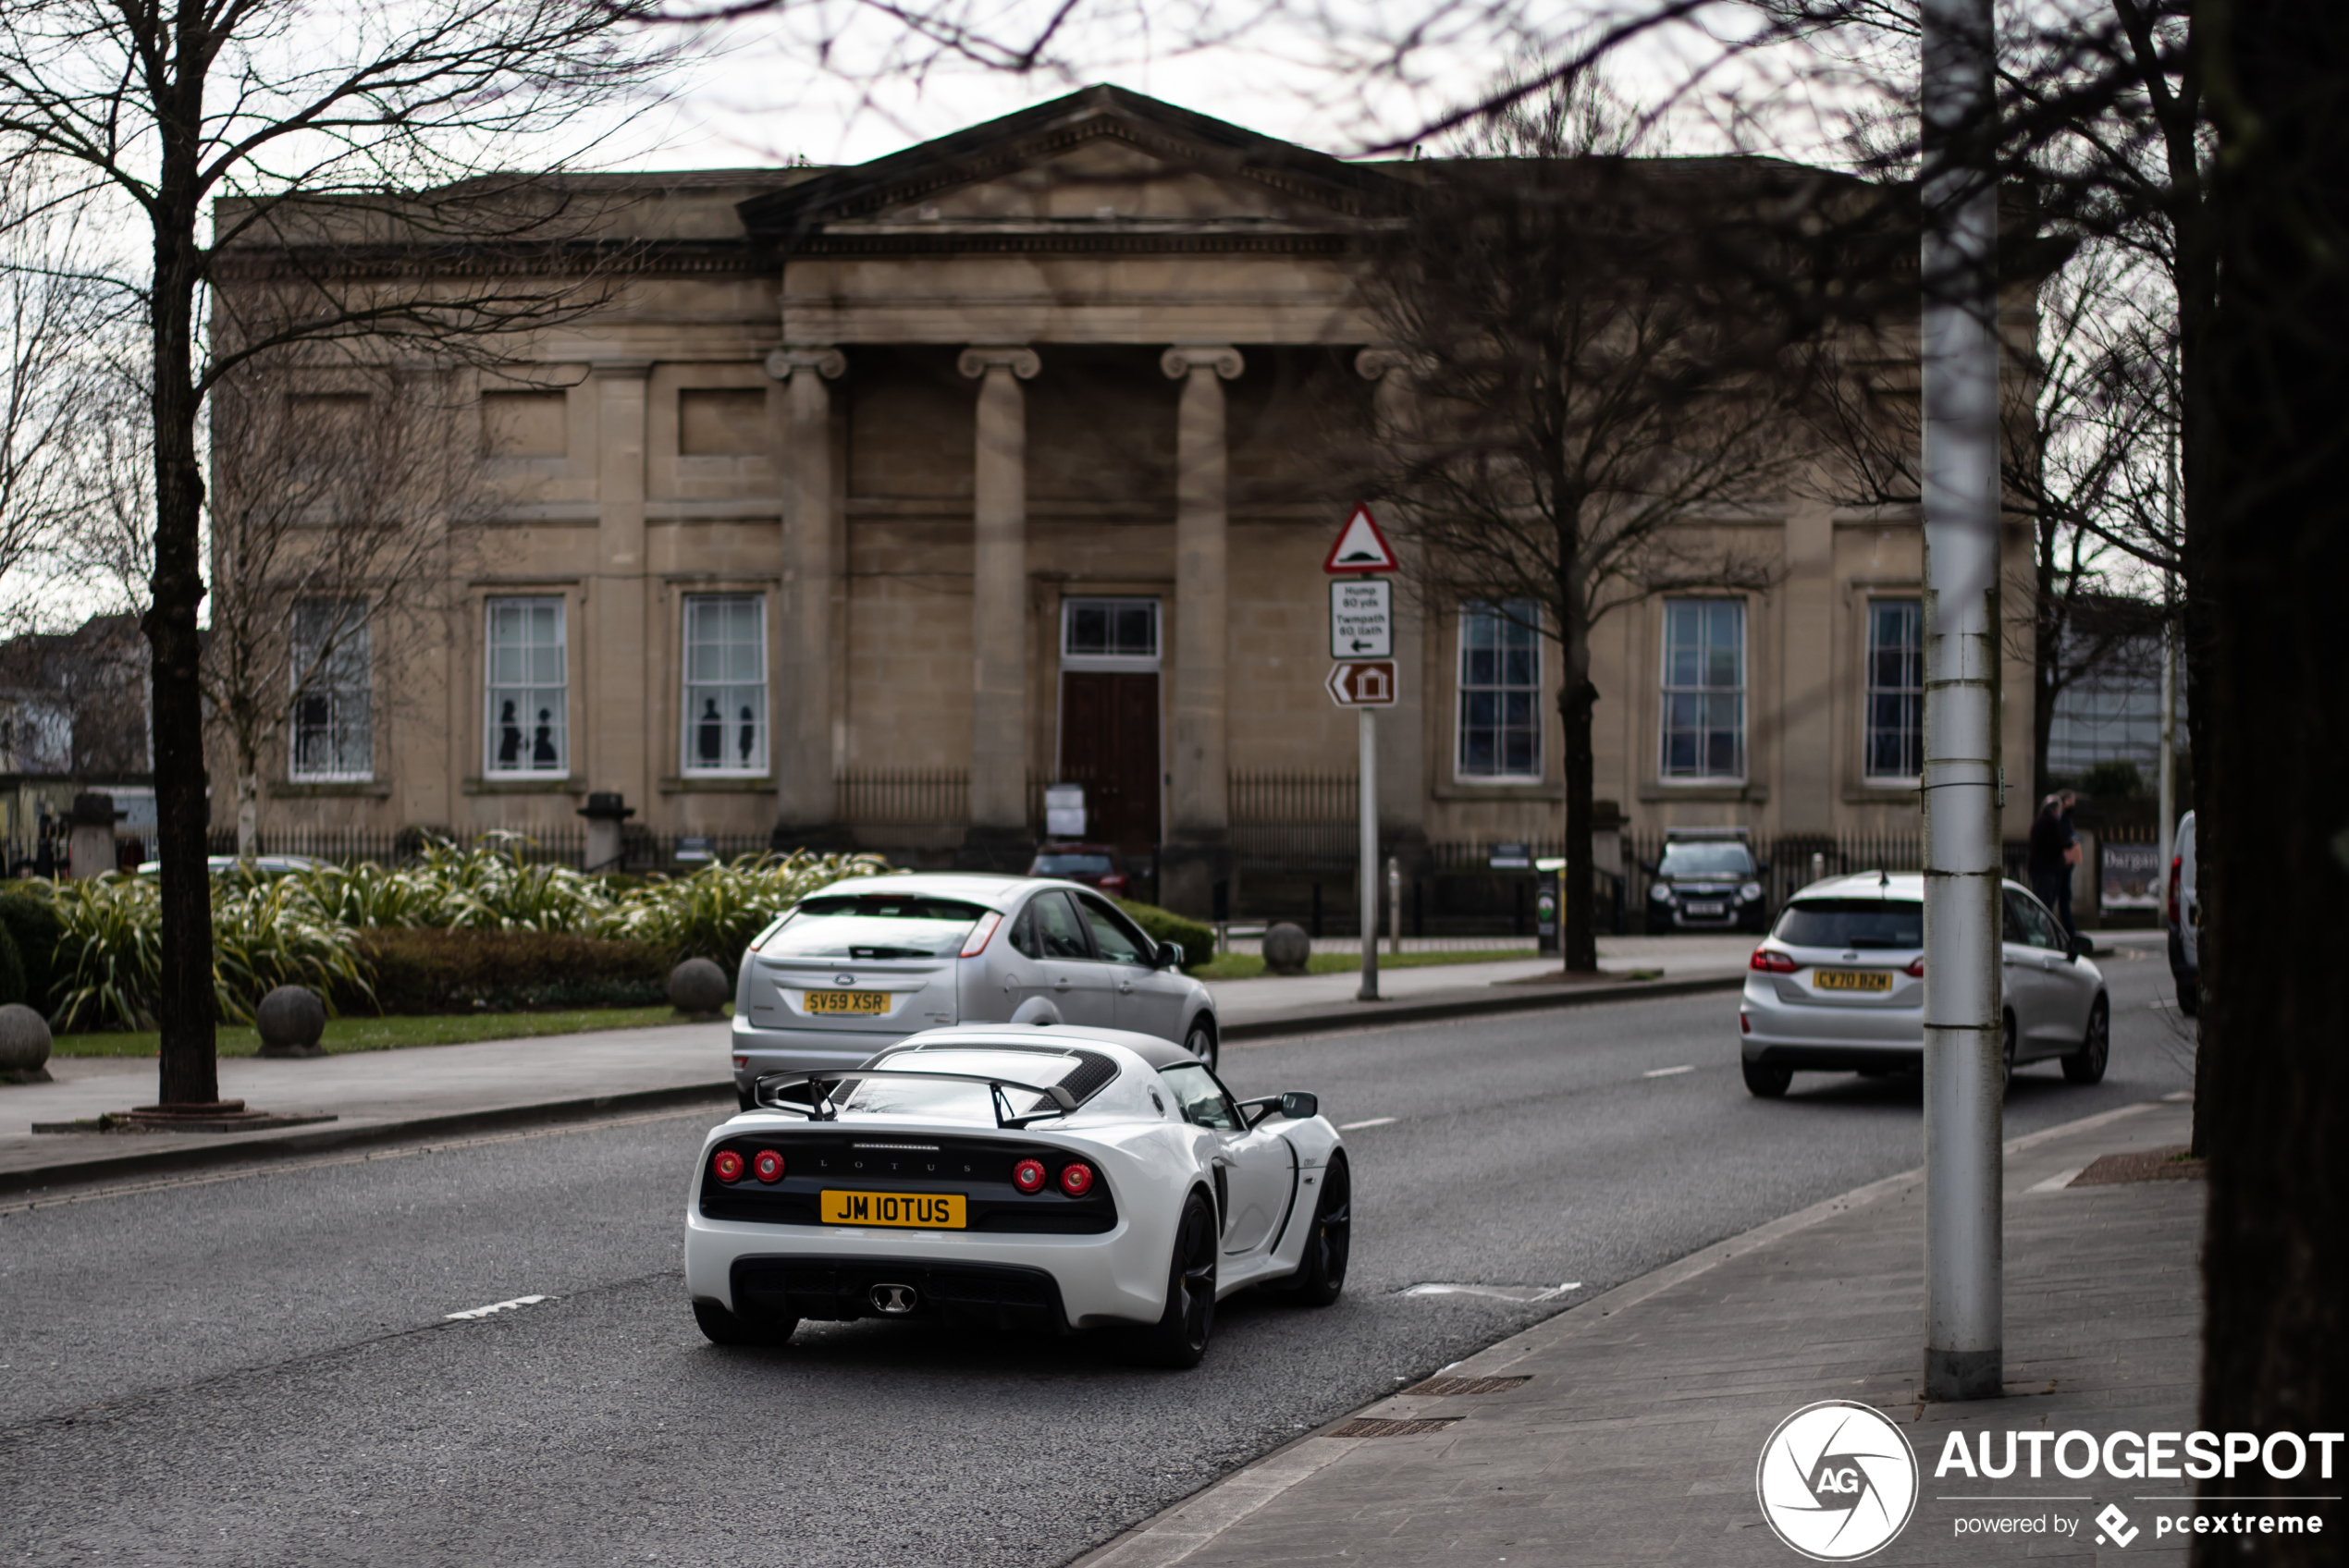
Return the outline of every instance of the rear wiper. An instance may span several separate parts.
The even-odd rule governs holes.
[[[849,950],[851,958],[859,959],[897,959],[931,957],[936,955],[926,949],[906,947],[886,946],[865,947],[853,945]]]

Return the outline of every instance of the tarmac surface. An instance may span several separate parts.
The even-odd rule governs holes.
[[[1244,1095],[1310,1087],[1349,1133],[1359,1209],[1352,1278],[1339,1305],[1317,1313],[1237,1297],[1225,1303],[1207,1364],[1191,1374],[1136,1373],[1094,1342],[939,1333],[910,1325],[808,1326],[782,1351],[719,1351],[693,1329],[677,1268],[689,1164],[713,1110],[672,1109],[0,1198],[0,1553],[10,1563],[525,1563],[1063,1564],[1264,1453],[1628,1280],[1920,1161],[1916,1082],[1802,1077],[1784,1101],[1754,1101],[1738,1082],[1732,997],[1717,993],[1232,1045],[1224,1074]],[[2019,1074],[2007,1108],[2013,1136],[2185,1089],[2192,1060],[2157,949],[2103,960],[2115,1005],[2112,1072],[2096,1088],[2067,1086],[2051,1064]],[[1492,1293],[1405,1293],[1424,1283],[1470,1284]]]

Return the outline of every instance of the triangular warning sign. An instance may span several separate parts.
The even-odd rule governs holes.
[[[1331,573],[1396,571],[1399,568],[1394,553],[1365,505],[1357,504],[1324,562],[1324,572]]]

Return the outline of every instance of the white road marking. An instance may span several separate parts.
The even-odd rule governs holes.
[[[1436,1295],[1465,1294],[1519,1303],[1537,1303],[1550,1300],[1580,1288],[1580,1281],[1572,1281],[1551,1287],[1531,1286],[1503,1286],[1434,1282],[1416,1284],[1397,1293],[1408,1295]]]
[[[1389,1116],[1377,1118],[1339,1125],[1338,1131],[1350,1131],[1388,1124],[1397,1121],[1397,1118]]]
[[[486,1318],[497,1314],[544,1302],[551,1298],[543,1294],[532,1294],[462,1311],[444,1315],[447,1320],[470,1320]]]
[[[1643,1077],[1651,1079],[1692,1072],[1695,1069],[1693,1065],[1690,1064],[1648,1071],[1642,1073]]]
[[[2029,1187],[2026,1191],[2030,1193],[2046,1193],[2057,1191],[2065,1187],[2085,1170],[2085,1166],[2065,1170]]]

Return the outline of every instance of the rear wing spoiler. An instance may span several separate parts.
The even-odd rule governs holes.
[[[1004,1078],[924,1070],[858,1070],[765,1074],[755,1081],[754,1100],[759,1108],[799,1114],[813,1121],[837,1121],[838,1108],[832,1104],[832,1092],[842,1084],[875,1079],[916,1079],[979,1084],[988,1086],[998,1128],[1021,1129],[1034,1121],[1064,1116],[1076,1109],[1079,1103],[1065,1086],[1039,1085]],[[1051,1101],[1054,1109],[1024,1114],[1013,1114],[1006,1091],[1022,1091]],[[804,1085],[810,1091],[806,1103],[784,1101],[781,1091]]]

